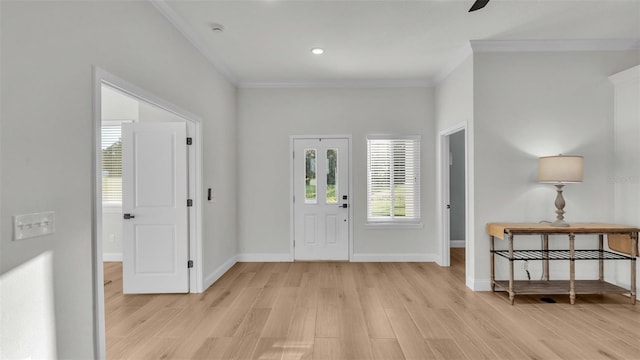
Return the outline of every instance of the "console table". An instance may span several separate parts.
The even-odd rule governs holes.
[[[511,304],[514,305],[515,294],[569,294],[571,304],[575,303],[576,294],[589,294],[614,293],[629,294],[631,298],[631,303],[635,305],[636,295],[636,264],[639,228],[611,224],[589,223],[572,224],[568,227],[554,227],[549,224],[521,223],[489,223],[486,230],[490,236],[491,268],[491,283],[492,291],[508,291]],[[604,281],[604,260],[630,260],[631,287],[627,289]],[[514,281],[514,262],[520,260],[543,260],[545,278],[541,281]],[[599,260],[599,280],[575,280],[575,262],[579,260]],[[603,241],[605,235],[627,235],[630,242],[630,253],[626,254],[604,250]],[[515,235],[541,235],[543,239],[542,249],[536,250],[514,250],[514,239]],[[553,260],[569,260],[570,268],[570,280],[549,280],[549,262]],[[599,235],[599,248],[590,250],[575,250],[575,235],[589,235]],[[499,281],[495,279],[495,255],[503,257],[509,260],[509,281]],[[549,235],[567,235],[569,240],[569,250],[549,250]],[[508,250],[495,250],[495,238],[502,240],[508,239]]]

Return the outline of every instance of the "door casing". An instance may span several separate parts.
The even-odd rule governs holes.
[[[469,184],[468,177],[469,175],[467,134],[466,127],[466,123],[460,123],[439,133],[437,146],[438,172],[437,181],[439,182],[436,202],[437,206],[436,212],[438,219],[438,237],[440,240],[440,261],[437,262],[441,266],[450,266],[450,213],[446,206],[450,204],[449,161],[449,136],[464,129],[465,131],[465,187],[466,191],[465,202],[465,215],[466,231],[465,238],[469,240],[469,190]],[[469,247],[467,246],[465,251],[466,253],[466,267],[469,263]]]
[[[94,65],[93,70],[93,141],[92,192],[94,196],[92,200],[92,265],[94,316],[94,333],[95,359],[106,359],[105,314],[104,300],[103,243],[102,234],[101,153],[102,93],[101,88],[103,84],[116,89],[138,100],[151,104],[176,115],[186,120],[188,136],[192,137],[194,144],[188,148],[189,158],[189,197],[194,199],[194,204],[189,210],[189,258],[194,261],[194,267],[190,269],[190,292],[199,293],[204,291],[202,260],[202,177],[203,159],[202,122],[201,118],[173,104]]]
[[[293,155],[294,151],[294,140],[315,139],[321,138],[324,139],[346,139],[348,143],[349,151],[347,155],[349,160],[348,174],[349,178],[348,182],[349,190],[348,192],[350,197],[348,211],[348,238],[348,245],[349,251],[348,258],[350,262],[353,257],[353,208],[356,203],[356,197],[354,196],[353,185],[353,178],[352,143],[352,135],[294,135],[290,137],[290,149],[289,153],[290,161],[290,194],[289,198],[290,212],[290,261],[295,261],[294,240],[295,242],[295,208],[293,200],[294,198],[294,159]]]

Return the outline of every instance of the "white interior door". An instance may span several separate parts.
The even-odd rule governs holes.
[[[314,139],[294,139],[294,169],[293,173],[294,201],[294,256],[296,260],[349,260],[349,254],[349,172],[349,144],[348,139]]]
[[[188,217],[187,200],[188,188],[187,184],[188,176],[186,138],[186,123],[131,123],[122,125],[123,194],[123,293],[184,293],[189,291],[188,252]]]

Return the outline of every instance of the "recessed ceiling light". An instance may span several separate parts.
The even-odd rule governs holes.
[[[324,53],[324,49],[320,48],[312,48],[311,51],[314,55],[320,55]]]

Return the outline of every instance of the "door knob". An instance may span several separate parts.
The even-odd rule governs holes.
[[[348,208],[348,204],[342,204],[337,206],[340,208]]]
[[[135,216],[128,213],[125,213],[123,216],[124,219],[131,219],[135,218]]]

